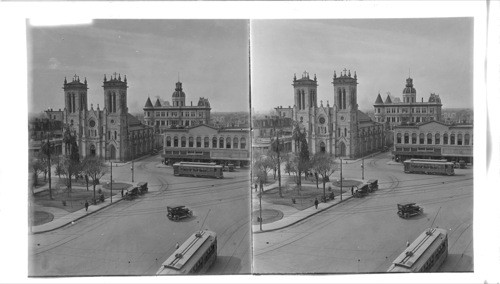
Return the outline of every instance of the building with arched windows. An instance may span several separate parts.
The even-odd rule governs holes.
[[[364,113],[358,109],[357,98],[357,75],[351,76],[351,72],[345,69],[337,76],[334,71],[333,82],[333,107],[327,102],[325,107],[321,101],[319,107],[317,101],[317,78],[311,79],[308,73],[304,72],[299,80],[295,75],[293,80],[294,96],[294,108],[276,108],[277,116],[282,117],[291,117],[301,130],[307,132],[307,140],[310,153],[327,152],[339,157],[354,158],[360,157],[384,148],[384,140],[383,125],[373,121]],[[297,152],[297,145],[292,139],[292,150]]]
[[[449,161],[456,161],[463,160],[469,163],[473,162],[473,125],[449,125],[441,122],[431,121],[414,125],[408,125],[396,126],[394,129],[394,149],[393,153],[396,161],[402,161],[412,158],[437,159],[446,159]]]
[[[104,76],[103,86],[105,107],[101,110],[98,104],[95,110],[92,104],[88,110],[87,95],[88,86],[86,78],[83,83],[76,74],[70,83],[65,78],[63,87],[65,99],[65,106],[62,117],[63,123],[68,126],[72,132],[76,134],[79,151],[81,157],[96,156],[113,161],[126,161],[150,153],[153,149],[158,148],[159,144],[153,128],[145,125],[132,115],[128,113],[127,98],[127,80],[126,75],[123,79],[115,73],[109,80]],[[63,142],[63,153],[66,153],[66,148]]]
[[[388,94],[384,102],[380,94],[377,97],[374,106],[374,111],[375,121],[385,125],[386,130],[392,130],[396,126],[411,123],[420,123],[430,121],[442,121],[442,104],[439,95],[431,93],[428,99],[425,103],[423,97],[419,103],[416,98],[416,90],[413,84],[413,79],[410,77],[406,79],[406,85],[402,93],[403,102],[398,98],[393,98]]]
[[[170,164],[180,161],[205,162],[215,162],[221,164],[227,164],[231,163],[237,166],[245,166],[249,164],[250,154],[249,147],[249,129],[243,129],[239,128],[233,129],[217,128],[203,124],[180,129],[178,128],[165,129],[163,133],[163,155],[165,163]]]
[[[183,90],[181,82],[177,82],[175,90],[172,95],[172,103],[166,101],[162,103],[158,97],[154,105],[152,103],[149,97],[148,98],[143,109],[144,111],[144,123],[155,128],[157,132],[164,133],[166,129],[181,127],[189,127],[197,125],[206,124],[210,124],[210,113],[211,109],[209,100],[201,96],[195,106],[191,101],[190,105],[186,105],[186,96]]]

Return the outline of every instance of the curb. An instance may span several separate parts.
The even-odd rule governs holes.
[[[95,213],[114,204],[119,202],[123,200],[121,197],[120,199],[113,203],[110,203],[95,210],[91,212],[81,216],[73,220],[63,224],[50,229],[45,230],[36,232],[32,232],[33,235],[43,233],[50,232],[59,229],[68,225],[72,223]]]
[[[338,203],[332,204],[322,209],[318,210],[312,214],[306,216],[289,224],[276,228],[265,230],[257,230],[253,231],[253,234],[257,234],[279,230],[296,224],[315,215],[333,207],[346,201],[352,198],[353,198],[353,196],[349,196]]]

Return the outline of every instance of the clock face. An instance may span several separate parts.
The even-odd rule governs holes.
[[[113,124],[115,123],[114,119],[111,119],[110,123]]]
[[[94,127],[95,125],[95,121],[94,120],[90,120],[89,125],[91,126],[89,127]]]
[[[325,118],[324,117],[320,117],[319,120],[320,124],[324,124],[325,122]]]
[[[340,118],[343,122],[345,120],[344,116],[340,116]]]

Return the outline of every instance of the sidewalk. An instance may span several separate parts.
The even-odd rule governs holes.
[[[266,202],[266,201],[262,199],[263,209],[273,209],[280,210],[283,214],[283,218],[274,222],[262,224],[262,231],[260,228],[260,224],[252,225],[252,233],[261,233],[273,231],[285,228],[293,225],[308,218],[326,210],[353,197],[350,193],[344,195],[341,202],[340,197],[337,195],[335,199],[327,202],[326,203],[320,202],[317,209],[313,206],[310,207],[303,210],[298,210],[291,206],[282,205],[278,205]],[[278,185],[278,181],[267,185],[263,186],[263,192],[276,188]],[[252,196],[253,200],[258,199],[255,192],[253,187],[252,192]]]
[[[70,213],[62,209],[57,208],[53,207],[45,207],[38,205],[34,205],[34,210],[41,210],[46,211],[54,215],[54,219],[50,222],[36,226],[32,226],[29,231],[33,234],[37,234],[52,231],[58,229],[67,225],[72,224],[82,218],[99,211],[105,208],[122,200],[121,194],[111,196],[113,197],[113,203],[110,202],[111,198],[104,199],[104,202],[89,206],[87,212],[84,208],[80,210]]]

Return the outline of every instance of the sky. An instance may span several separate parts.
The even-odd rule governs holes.
[[[444,108],[472,108],[473,94],[473,18],[422,18],[420,19],[348,19],[292,20],[255,20],[251,22],[252,86],[252,107],[257,112],[267,112],[277,106],[293,106],[294,101],[292,84],[294,73],[299,79],[304,71],[309,72],[311,79],[316,73],[318,81],[318,106],[322,100],[325,105],[327,100],[333,105],[333,89],[332,80],[334,71],[338,74],[345,68],[353,74],[356,70],[358,79],[358,109],[368,111],[373,110],[373,105],[379,91],[384,101],[389,91],[392,96],[401,97],[408,76],[412,77],[417,93],[417,101],[427,101],[430,93],[439,94]]]
[[[55,109],[64,108],[63,84],[65,76],[69,81],[76,73],[82,82],[86,76],[88,83],[88,109],[93,104],[95,109],[98,103],[102,109],[104,102],[102,84],[105,73],[108,78],[115,72],[127,76],[128,86],[128,105],[130,113],[141,113],[149,95],[154,105],[157,96],[170,102],[178,77],[183,84],[183,89],[186,94],[186,104],[197,104],[199,97],[208,98],[213,111],[249,111],[249,65],[248,44],[249,34],[248,21],[244,20],[123,20],[95,20],[89,25],[45,27],[33,26],[28,23],[27,33],[28,43],[28,111],[37,113],[51,108]]]

